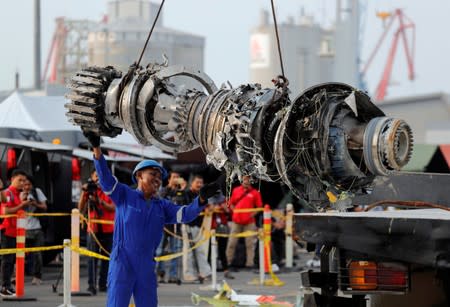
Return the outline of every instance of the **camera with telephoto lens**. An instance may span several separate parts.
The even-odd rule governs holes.
[[[86,192],[90,194],[95,194],[97,190],[98,187],[96,183],[91,179],[90,179],[87,181]]]

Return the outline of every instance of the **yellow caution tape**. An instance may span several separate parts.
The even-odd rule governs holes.
[[[27,213],[24,215],[29,216],[41,217],[46,216],[71,216],[71,213]]]
[[[258,232],[256,231],[244,231],[244,232],[232,234],[222,234],[216,233],[215,236],[218,237],[235,237],[239,238],[244,237],[249,237],[258,235]]]
[[[234,214],[235,213],[243,213],[256,212],[260,212],[264,211],[264,208],[250,208],[246,209],[236,209],[232,210]]]
[[[33,216],[37,217],[50,216],[71,216],[71,213],[27,213],[26,211],[25,216]],[[7,214],[3,215],[0,215],[0,218],[13,218],[19,216],[16,214]]]
[[[171,231],[165,227],[164,228],[164,232],[165,232],[171,236],[180,240],[183,240],[183,237],[178,235],[175,233]],[[193,240],[188,240],[191,241],[195,241]]]
[[[80,254],[85,256],[97,258],[103,260],[110,260],[110,258],[97,253],[91,251],[84,248],[77,247],[72,245],[71,247],[70,245],[71,250],[76,252]]]
[[[196,242],[199,240],[203,233],[206,228],[206,223],[207,219],[203,219],[202,225],[200,226],[201,230],[198,234],[196,238],[192,239],[187,239],[188,242]],[[177,238],[181,240],[184,240],[184,238],[171,231],[165,227],[164,226],[164,230],[165,232],[173,237]]]
[[[64,247],[64,245],[59,245],[55,246],[38,247],[20,248],[16,248],[4,249],[0,249],[0,255],[13,254],[14,254],[18,252],[26,252],[24,253],[33,252],[46,251],[50,250],[63,249]]]
[[[156,257],[154,259],[159,262],[160,261],[168,261],[174,259],[183,255],[185,253],[181,252],[176,253],[172,254]],[[197,248],[201,245],[205,243],[210,238],[210,234],[209,233],[206,237],[196,243],[195,245],[188,249],[186,253],[187,253]]]
[[[3,214],[5,215],[0,215],[0,218],[6,218],[17,217],[17,215],[15,214]]]
[[[89,219],[89,222],[93,223],[102,224],[106,224],[113,225],[114,223],[114,221],[108,220],[93,219]]]

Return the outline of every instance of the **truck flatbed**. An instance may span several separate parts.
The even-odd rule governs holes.
[[[323,244],[377,257],[436,267],[450,267],[450,212],[438,209],[416,209],[412,210],[377,211],[363,212],[338,212],[316,213],[301,213],[295,215],[297,233],[306,241],[318,244]]]

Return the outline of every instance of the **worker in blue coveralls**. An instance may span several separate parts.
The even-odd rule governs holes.
[[[167,172],[160,164],[153,160],[145,160],[138,163],[132,174],[132,180],[138,185],[135,190],[126,185],[121,183],[112,175],[102,154],[100,147],[100,137],[92,132],[85,132],[85,135],[93,147],[94,161],[101,188],[116,203],[116,211],[113,240],[108,276],[107,307],[128,307],[132,294],[136,307],[148,307],[157,306],[157,285],[154,255],[162,237],[164,224],[186,223],[195,219],[207,203],[208,198],[217,194],[220,186],[214,182],[204,186],[200,191],[199,197],[195,198],[191,204],[184,206],[178,206],[165,199],[158,198],[157,193],[163,180],[167,176]]]

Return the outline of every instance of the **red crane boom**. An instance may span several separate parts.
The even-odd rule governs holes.
[[[388,24],[377,43],[361,73],[365,75],[373,60],[386,37],[395,20],[399,19],[399,25],[394,35],[382,76],[377,87],[375,94],[375,99],[378,101],[384,100],[387,94],[387,88],[389,85],[398,44],[401,37],[404,46],[408,68],[408,76],[409,80],[414,80],[415,78],[414,60],[415,46],[415,24],[405,15],[401,9],[396,9],[389,17]],[[411,46],[408,42],[408,39],[406,31],[407,29],[411,29],[412,35],[412,39]]]

